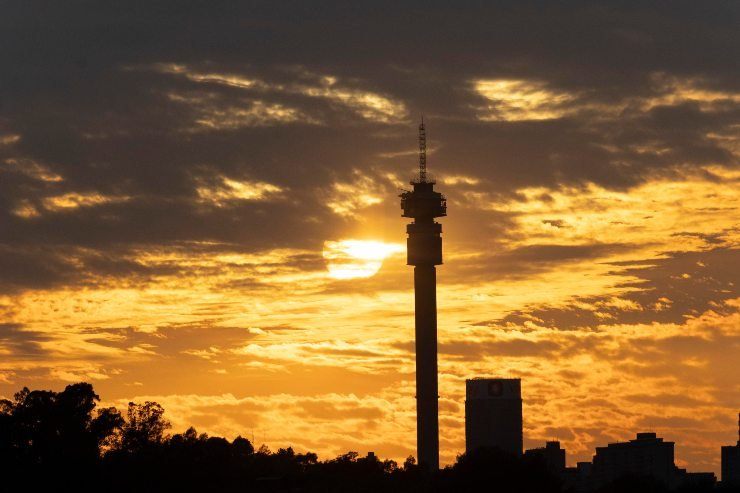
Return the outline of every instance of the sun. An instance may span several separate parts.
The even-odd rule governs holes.
[[[324,241],[323,257],[326,261],[329,276],[336,279],[367,278],[376,274],[382,266],[384,260],[390,256],[405,251],[404,245],[378,241],[345,239],[337,241]]]

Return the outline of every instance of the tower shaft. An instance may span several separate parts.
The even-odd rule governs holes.
[[[436,269],[434,265],[416,265],[414,269],[415,311],[416,390],[417,426],[417,446],[419,463],[426,466],[434,472],[439,468],[438,406],[437,326],[436,305]]]

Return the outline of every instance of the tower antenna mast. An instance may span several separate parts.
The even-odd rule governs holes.
[[[419,127],[419,179],[421,183],[425,183],[427,179],[426,172],[426,137],[424,121],[423,122],[423,115]]]

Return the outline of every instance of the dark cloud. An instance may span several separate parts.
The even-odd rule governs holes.
[[[55,285],[71,275],[72,268],[61,259],[42,254],[38,255],[28,252],[17,251],[4,248],[0,257],[0,285],[6,290],[12,290],[19,286],[30,288],[43,288]]]
[[[505,255],[500,259],[504,264],[512,261],[525,262],[557,262],[571,260],[580,260],[598,257],[624,249],[627,245],[617,244],[606,244],[594,243],[596,244],[578,245],[530,245],[518,248]]]
[[[0,323],[0,350],[9,351],[13,356],[28,359],[34,359],[42,357],[43,351],[41,344],[52,339],[48,335],[32,330],[25,328],[20,324],[6,323]]]
[[[488,356],[522,357],[533,356],[540,357],[553,354],[560,349],[560,345],[556,342],[547,340],[536,341],[520,339],[485,341],[456,341],[442,342],[438,345],[440,354],[448,355],[467,360],[479,360]]]
[[[82,250],[61,246],[26,246],[17,249],[0,244],[0,293],[13,292],[26,289],[45,289],[68,286],[94,285],[106,281],[127,279],[143,285],[158,276],[175,274],[181,269],[177,266],[167,265],[148,266],[125,256],[114,248],[107,252],[100,250]]]
[[[492,248],[487,252],[469,261],[462,259],[457,262],[456,269],[452,276],[451,281],[468,283],[496,279],[514,279],[526,277],[552,269],[554,265],[603,258],[613,254],[629,250],[634,247],[628,244],[614,243],[590,243],[578,245],[544,244],[535,244],[518,247],[507,251],[502,247]]]
[[[16,1],[5,4],[2,25],[0,128],[21,138],[0,150],[5,159],[25,159],[41,163],[64,180],[46,183],[0,169],[0,241],[17,249],[23,244],[65,244],[102,249],[193,240],[222,241],[257,249],[284,246],[319,246],[322,240],[343,229],[343,220],[330,212],[320,191],[357,168],[376,166],[405,174],[413,165],[410,158],[382,158],[381,154],[409,150],[414,139],[407,119],[423,111],[432,117],[433,162],[437,169],[480,177],[486,190],[505,193],[520,186],[556,186],[592,182],[622,189],[677,166],[736,165],[736,158],[711,135],[726,133],[738,120],[738,104],[664,103],[644,112],[630,102],[665,95],[665,80],[697,80],[704,89],[738,92],[736,60],[740,48],[733,25],[739,11],[729,2],[702,9],[689,2],[672,3],[670,7],[582,3],[559,6],[537,2],[503,2],[452,9],[442,4],[351,6],[338,2],[318,8],[309,5],[262,3],[209,5],[199,1],[158,4],[74,1],[55,6],[44,2]],[[471,80],[489,78],[529,79],[574,95],[573,107],[626,105],[619,117],[608,117],[587,109],[548,121],[481,122],[474,115],[486,99],[474,92]],[[282,200],[234,203],[227,207],[205,207],[197,203],[197,185],[222,177],[270,182],[287,190]],[[397,124],[369,120],[345,99],[315,96],[326,75],[339,77],[334,89],[389,98],[406,108]],[[247,112],[258,104],[296,109],[299,119],[255,125],[247,123],[193,131],[204,110],[224,120],[233,111]],[[67,193],[128,197],[127,201],[60,212],[43,211],[43,199]],[[162,68],[174,63],[191,74],[212,74],[261,81],[239,86],[214,78],[196,79]],[[37,273],[38,283],[66,273],[52,262]],[[38,208],[41,217],[20,218],[11,213],[21,204]],[[384,188],[392,202],[393,189]]]
[[[512,311],[500,320],[479,323],[485,325],[511,322],[520,323],[534,318],[545,326],[564,330],[596,326],[618,320],[622,323],[640,323],[646,319],[652,322],[681,323],[689,316],[695,316],[711,309],[721,314],[733,313],[736,309],[732,306],[725,306],[724,301],[737,297],[736,280],[740,274],[737,261],[738,251],[733,248],[716,248],[708,251],[667,253],[665,258],[641,261],[614,263],[619,268],[612,273],[636,277],[635,281],[622,284],[622,288],[633,288],[620,295],[618,300],[607,296],[575,296],[570,307],[551,307],[539,306],[530,311]]]

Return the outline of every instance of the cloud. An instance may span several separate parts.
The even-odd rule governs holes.
[[[82,207],[90,207],[110,203],[128,201],[129,197],[108,197],[98,194],[67,193],[63,195],[44,198],[42,202],[45,209],[53,212],[57,212]]]
[[[526,121],[547,120],[576,116],[580,113],[591,113],[596,119],[621,120],[628,118],[633,118],[657,108],[696,104],[702,111],[713,112],[723,112],[740,102],[740,93],[736,91],[725,91],[712,88],[710,82],[699,78],[685,78],[673,76],[660,72],[647,73],[652,94],[633,94],[625,95],[618,101],[599,101],[598,96],[588,92],[566,92],[548,87],[547,82],[535,80],[479,79],[471,82],[474,91],[488,101],[485,106],[478,108],[478,118],[484,121]]]
[[[406,363],[407,355],[397,352],[389,352],[380,341],[370,341],[364,344],[351,344],[343,340],[313,342],[268,344],[251,343],[247,345],[233,350],[235,355],[255,357],[270,362],[280,362],[285,366],[293,366],[297,360],[303,365],[327,366],[331,367],[335,366],[347,369],[351,373],[396,372],[399,366]]]
[[[3,163],[3,167],[11,171],[21,173],[33,179],[45,182],[57,182],[64,181],[62,177],[50,170],[48,166],[29,159],[6,158]],[[8,139],[7,142],[9,144],[18,142],[20,135],[15,139]]]
[[[406,117],[407,111],[403,103],[388,98],[382,95],[341,84],[336,76],[322,75],[303,70],[293,73],[295,80],[289,83],[269,82],[258,78],[232,74],[198,72],[184,65],[157,63],[153,68],[161,72],[183,76],[189,80],[204,85],[220,85],[263,93],[281,93],[325,100],[330,103],[342,106],[355,112],[365,119],[383,123],[389,123],[401,121]],[[261,121],[254,117],[254,121],[292,122],[302,118],[304,123],[317,123],[319,122],[294,109],[285,108],[280,105],[271,105],[263,109]],[[213,127],[216,123],[208,124],[209,120],[205,120],[205,125]],[[258,102],[259,107],[264,107],[264,103]],[[202,119],[196,123],[204,124]],[[254,109],[249,113],[255,113]]]
[[[215,185],[209,186],[205,184],[197,188],[196,191],[200,199],[219,207],[223,206],[230,201],[239,200],[263,200],[269,197],[274,197],[284,191],[279,187],[272,184],[261,182],[240,181],[224,177],[220,177],[220,184],[217,180]]]
[[[334,182],[329,189],[328,194],[322,191],[322,196],[326,196],[326,206],[334,213],[343,217],[358,218],[363,209],[379,204],[383,201],[386,190],[377,180],[375,177],[365,175],[359,171],[355,170],[352,182]]]
[[[221,104],[206,97],[186,96],[175,94],[169,94],[168,97],[173,101],[191,106],[195,112],[193,124],[189,131],[205,131],[234,130],[245,127],[259,127],[298,122],[307,123],[315,123],[317,122],[297,109],[276,103],[268,103],[258,100],[251,101],[247,100],[233,106]]]
[[[495,341],[481,342],[452,341],[441,344],[439,349],[440,353],[460,357],[464,359],[477,361],[489,355],[494,355],[498,357],[514,356],[519,357],[552,355],[559,346],[555,343],[551,341],[546,341],[536,342],[531,340],[518,338]]]
[[[443,4],[350,6],[334,1],[324,6],[245,3],[220,9],[187,1],[132,12],[116,2],[50,4],[30,0],[8,3],[1,20],[0,152],[0,392],[8,396],[20,385],[61,388],[69,379],[94,378],[99,393],[112,401],[148,396],[163,400],[177,425],[193,424],[210,433],[264,434],[273,448],[291,443],[329,455],[363,447],[401,459],[413,452],[413,277],[401,253],[357,260],[343,243],[324,250],[338,239],[361,239],[388,246],[405,241],[396,194],[417,167],[416,122],[422,113],[427,123],[430,168],[448,199],[449,216],[443,219],[445,265],[438,267],[441,415],[444,461],[451,461],[464,447],[462,406],[465,377],[510,374],[524,378],[527,445],[560,435],[572,459],[589,459],[595,446],[626,437],[654,421],[656,430],[681,444],[676,457],[693,470],[717,468],[716,447],[733,441],[737,377],[730,356],[736,351],[739,118],[736,29],[737,5],[675,2],[670,6],[576,3],[536,6],[512,2],[453,9]],[[326,264],[357,267],[371,278],[333,279]],[[701,413],[704,423],[686,421]]]
[[[7,357],[14,354],[19,354],[32,355],[41,353],[41,343],[49,338],[48,337],[36,331],[24,329],[21,324],[7,323],[2,323],[0,326],[0,353]],[[11,368],[5,368],[6,372]]]
[[[568,94],[547,89],[545,83],[522,80],[474,80],[473,85],[475,91],[490,102],[485,109],[486,113],[479,116],[482,121],[512,121],[545,120],[560,118],[576,109],[568,104],[575,98]]]
[[[453,175],[449,176],[442,176],[441,181],[446,185],[454,186],[459,185],[477,185],[481,182],[478,178],[459,175]]]

